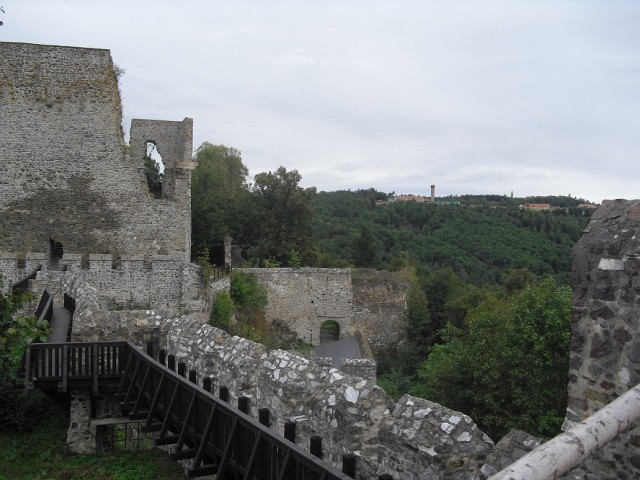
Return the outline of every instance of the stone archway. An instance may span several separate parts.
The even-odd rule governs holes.
[[[340,325],[337,321],[333,320],[325,320],[320,326],[320,345],[340,340]]]

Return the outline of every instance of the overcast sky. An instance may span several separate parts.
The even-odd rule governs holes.
[[[126,131],[132,118],[194,119],[194,149],[205,141],[239,148],[252,175],[282,166],[300,171],[303,185],[327,191],[373,187],[384,192],[428,194],[430,184],[435,184],[437,196],[471,193],[529,195],[572,195],[600,203],[605,198],[640,198],[640,0],[473,0],[367,1],[363,0],[175,1],[0,0],[1,41],[53,44],[110,49],[114,62],[126,70],[122,87]]]

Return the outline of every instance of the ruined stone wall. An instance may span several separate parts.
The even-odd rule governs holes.
[[[319,345],[320,335],[320,325],[327,320],[335,320],[340,326],[340,335],[353,336],[352,318],[353,298],[350,269],[288,268],[243,268],[234,270],[254,275],[267,292],[269,302],[266,309],[267,321],[283,323],[292,330],[303,340],[314,345]]]
[[[150,197],[144,176],[137,163],[131,160],[122,134],[120,97],[112,60],[108,50],[0,42],[0,164],[2,168],[0,193],[0,249],[24,255],[29,252],[50,252],[50,239],[61,243],[65,251],[86,254],[145,255],[163,255],[176,259],[189,260],[190,215],[184,190],[170,200],[157,200]],[[180,159],[184,165],[176,169],[175,177],[182,176],[182,190],[190,184],[190,160],[183,154]],[[182,137],[176,139],[183,151],[191,148],[190,121],[186,121]]]
[[[342,455],[354,453],[357,457],[357,479],[369,479],[387,473],[400,480],[470,479],[477,475],[493,445],[492,441],[480,431],[469,417],[432,402],[407,395],[395,404],[374,381],[349,374],[325,364],[281,350],[273,350],[239,337],[233,337],[192,317],[185,317],[172,321],[168,332],[167,352],[186,364],[188,370],[196,370],[198,379],[213,377],[216,389],[223,385],[229,389],[231,402],[235,404],[240,396],[250,397],[250,414],[256,417],[260,408],[269,408],[272,428],[282,434],[285,421],[296,421],[297,443],[308,449],[310,436],[317,435],[323,437],[323,456],[328,461],[340,469]]]
[[[0,283],[3,291],[8,291],[12,284],[17,282],[28,276],[37,268],[47,263],[48,259],[48,255],[43,253],[35,253],[31,252],[24,254],[11,253],[0,251]]]
[[[353,329],[363,336],[377,358],[396,350],[406,338],[407,319],[406,314],[406,296],[409,286],[409,280],[403,272],[390,272],[365,269],[354,269],[352,273],[353,303]]]
[[[0,273],[5,288],[24,277],[38,265],[42,265],[43,269],[38,274],[37,285],[33,288],[38,296],[46,288],[58,299],[62,299],[64,293],[68,293],[68,285],[76,282],[90,285],[95,288],[98,305],[101,310],[125,310],[156,309],[174,314],[207,310],[211,304],[205,300],[211,296],[201,278],[201,267],[167,257],[156,257],[145,259],[139,256],[129,256],[116,257],[109,255],[92,254],[85,257],[77,254],[65,254],[54,270],[50,269],[46,261],[41,262],[45,254],[31,254],[22,268],[18,267],[19,261],[15,255],[0,255]]]
[[[40,288],[45,280],[59,283],[59,294],[67,293],[77,299],[72,341],[127,339],[142,347],[151,341],[157,349],[164,348],[190,369],[196,370],[199,381],[206,377],[213,378],[215,387],[225,386],[229,389],[231,402],[235,404],[240,396],[250,397],[250,413],[257,418],[258,408],[268,408],[271,418],[271,428],[282,434],[285,421],[297,422],[297,442],[308,449],[311,436],[322,436],[324,457],[339,468],[343,454],[356,454],[358,478],[369,479],[387,473],[398,479],[419,480],[483,478],[478,476],[488,455],[492,452],[492,442],[475,425],[469,417],[424,399],[406,396],[395,404],[375,383],[373,372],[362,360],[350,362],[338,371],[323,359],[309,359],[290,352],[273,350],[239,337],[233,337],[206,324],[207,315],[203,312],[171,317],[161,311],[147,310],[106,311],[101,308],[98,290],[72,272],[43,272],[34,283],[34,288]],[[81,447],[92,446],[88,421],[76,420],[76,427],[69,430],[70,439]],[[48,277],[47,273],[65,274],[56,278]],[[81,401],[76,410],[84,412]],[[364,370],[366,377],[356,375]]]
[[[65,293],[73,297],[76,303],[76,309],[73,316],[72,342],[81,342],[127,340],[143,348],[150,342],[154,345],[156,351],[160,348],[164,348],[170,326],[176,318],[190,319],[201,324],[205,322],[207,316],[206,312],[201,311],[193,312],[187,315],[179,315],[171,310],[136,309],[116,310],[105,310],[101,304],[101,295],[98,289],[84,281],[81,276],[70,274],[59,275],[62,272],[48,272],[59,274],[56,276],[39,274],[37,279],[32,283],[32,290],[39,295],[45,287],[54,295],[54,301],[60,304]]]
[[[640,382],[640,200],[606,201],[594,214],[583,236],[574,248],[572,281],[573,293],[572,341],[569,377],[569,397],[565,426],[568,427],[586,418],[626,391]],[[622,435],[582,465],[579,479],[616,478],[625,479],[640,478],[640,427],[636,427]]]

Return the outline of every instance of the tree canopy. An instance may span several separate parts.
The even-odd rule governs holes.
[[[271,265],[294,266],[315,264],[315,253],[312,235],[311,220],[314,214],[313,203],[315,188],[302,188],[299,184],[301,177],[297,170],[288,170],[283,166],[272,172],[262,172],[255,175],[253,184],[247,184],[248,168],[243,164],[240,150],[222,145],[215,145],[205,142],[197,149],[195,157],[198,163],[192,178],[192,250],[194,254],[210,256],[215,247],[222,244],[225,236],[230,235],[236,244],[241,246],[244,258],[251,264],[260,266]]]
[[[241,152],[237,149],[221,145],[214,145],[205,141],[196,151],[195,157],[198,164],[192,174],[192,250],[195,254],[204,252],[208,253],[217,245],[222,243],[225,235],[230,234],[235,237],[242,234],[244,227],[242,212],[248,193],[246,179],[248,175],[248,169],[242,162]]]
[[[273,260],[284,266],[290,265],[292,258],[292,252],[296,252],[303,264],[309,265],[315,262],[312,238],[311,220],[314,214],[312,201],[315,194],[315,188],[302,188],[299,184],[301,177],[297,170],[287,171],[285,167],[279,167],[276,171],[259,173],[255,176],[252,191],[255,202],[253,233],[250,245],[251,256],[258,259],[259,264],[263,264],[265,260]]]
[[[442,332],[443,342],[433,347],[427,361],[420,370],[421,383],[413,389],[415,393],[472,416],[484,431],[498,439],[512,428],[518,428],[534,435],[549,437],[558,433],[564,417],[567,392],[570,332],[571,293],[568,287],[558,286],[550,276],[538,286],[529,285],[513,298],[502,299],[492,296],[470,311],[462,329],[449,324]]]

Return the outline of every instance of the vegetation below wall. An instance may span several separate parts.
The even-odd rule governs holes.
[[[40,418],[34,418],[35,422],[34,427],[26,431],[4,430],[0,431],[0,480],[43,480],[47,479],[66,480],[158,480],[162,479],[175,480],[183,480],[185,476],[180,466],[170,460],[166,452],[155,449],[132,451],[120,450],[90,455],[69,454],[66,444],[67,429],[69,420],[61,409],[52,405]]]
[[[266,289],[261,286],[253,275],[237,271],[233,271],[230,276],[230,292],[224,290],[217,292],[209,320],[210,325],[224,330],[231,335],[237,335],[262,344],[271,349],[279,349],[303,351],[309,351],[312,347],[300,340],[294,332],[286,326],[280,323],[268,324],[265,318],[265,310],[268,301]]]

